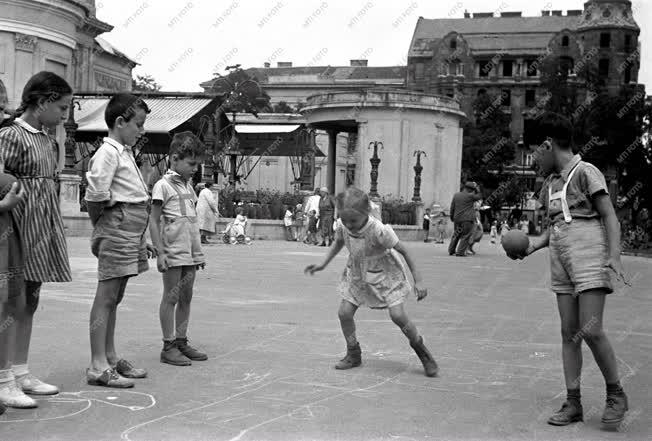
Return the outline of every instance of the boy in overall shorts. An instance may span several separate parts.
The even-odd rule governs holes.
[[[170,168],[161,180],[155,184],[152,193],[152,206],[150,233],[152,241],[158,252],[157,266],[163,277],[164,291],[159,311],[159,315],[163,337],[163,349],[160,355],[160,362],[178,366],[188,366],[193,361],[206,361],[208,356],[189,345],[187,333],[194,282],[197,268],[206,264],[200,243],[201,238],[196,208],[197,198],[190,181],[201,161],[205,148],[196,136],[190,132],[183,132],[175,135],[170,145]]]
[[[546,246],[550,248],[552,289],[556,294],[561,323],[563,367],[568,396],[560,409],[548,419],[548,424],[560,426],[583,420],[580,390],[582,359],[582,340],[587,343],[603,375],[606,385],[606,405],[601,422],[608,426],[620,424],[625,418],[628,402],[619,380],[616,358],[602,325],[606,295],[613,292],[609,271],[613,270],[617,278],[624,279],[624,271],[620,257],[620,229],[603,174],[592,164],[582,161],[581,157],[572,153],[571,145],[572,127],[564,121],[550,119],[542,123],[542,129],[550,136],[535,153],[536,164],[541,174],[547,177],[543,184],[539,201],[547,213],[548,228],[540,239],[531,239],[526,256]],[[514,259],[521,259],[525,256],[508,256]]]

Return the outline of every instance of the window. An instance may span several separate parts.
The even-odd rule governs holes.
[[[563,36],[562,39],[562,44],[560,44],[564,47],[568,47],[569,45],[569,37],[567,36]]]
[[[347,164],[346,166],[346,170],[345,183],[346,187],[353,186],[355,185],[355,175],[356,165],[354,164]]]
[[[503,76],[506,77],[511,77],[513,74],[513,61],[503,61]]]
[[[488,77],[493,68],[493,64],[489,61],[480,61],[479,64],[479,76],[482,77]]]
[[[569,75],[573,73],[574,66],[574,62],[573,58],[567,57],[560,57],[559,60],[559,71],[561,72]]]
[[[525,93],[525,103],[526,107],[534,107],[536,103],[536,91],[532,89],[528,89]]]
[[[599,66],[598,68],[600,77],[608,77],[609,75],[609,59],[600,59],[599,62]]]
[[[523,157],[523,165],[527,167],[531,167],[533,164],[533,154],[529,153],[525,153]]]
[[[501,95],[501,105],[503,106],[510,107],[511,105],[511,90],[509,89],[503,89]]]
[[[454,50],[457,49],[457,43],[456,39],[454,39],[450,41],[450,48]]]
[[[487,94],[486,89],[482,88],[478,90],[477,95],[479,97]]]
[[[625,70],[624,76],[624,80],[625,84],[628,84],[632,81],[631,74],[632,69],[631,66],[627,66]]]
[[[628,53],[631,52],[632,52],[632,36],[630,35],[625,35],[624,51]]]
[[[464,64],[458,61],[454,63],[455,67],[455,72],[457,76],[464,76]]]
[[[527,76],[530,77],[534,77],[538,75],[537,61],[533,60],[528,60],[527,63]]]
[[[418,80],[422,80],[424,77],[424,63],[416,63],[415,66],[415,79]]]
[[[608,48],[610,47],[611,39],[611,34],[609,33],[601,33],[600,36],[600,47],[603,48]]]

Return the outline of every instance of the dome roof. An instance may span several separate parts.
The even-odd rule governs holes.
[[[581,32],[592,29],[610,27],[629,29],[639,31],[641,31],[633,16],[631,0],[590,0],[585,3],[584,12],[580,18],[577,30]]]

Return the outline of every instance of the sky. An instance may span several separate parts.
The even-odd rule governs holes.
[[[240,63],[244,67],[262,67],[266,61],[275,66],[278,61],[290,61],[295,66],[348,66],[351,59],[368,59],[370,66],[406,65],[409,45],[418,18],[463,18],[463,12],[522,11],[524,16],[540,16],[543,9],[583,9],[583,0],[280,0],[96,0],[98,18],[113,25],[115,29],[101,36],[139,63],[133,74],[151,74],[166,91],[201,91],[199,84],[212,78],[215,72],[223,73],[226,66]],[[634,17],[641,28],[642,57],[638,83],[647,84],[648,95],[652,89],[652,32],[652,0],[633,0]]]

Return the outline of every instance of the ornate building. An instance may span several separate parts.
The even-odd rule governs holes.
[[[623,86],[637,87],[639,64],[639,28],[633,16],[630,0],[588,0],[582,10],[551,10],[543,11],[540,17],[522,17],[520,12],[500,12],[500,16],[489,13],[464,14],[464,19],[419,19],[409,49],[407,75],[407,88],[415,90],[446,95],[457,98],[466,114],[473,117],[472,105],[478,94],[487,93],[499,97],[501,110],[511,115],[511,136],[519,145],[514,172],[528,174],[532,158],[529,147],[540,142],[535,136],[537,109],[543,107],[547,93],[541,86],[540,66],[547,55],[559,56],[570,72],[569,81],[576,79],[574,72],[589,64],[604,79],[609,91],[615,94]],[[533,190],[535,177],[529,177],[529,185]],[[587,94],[579,86],[579,94]]]
[[[53,71],[67,79],[75,91],[131,90],[131,72],[137,63],[97,36],[112,30],[113,26],[97,19],[95,0],[0,0],[0,101],[7,103],[10,110],[19,106],[21,90],[30,76],[41,70]]]

